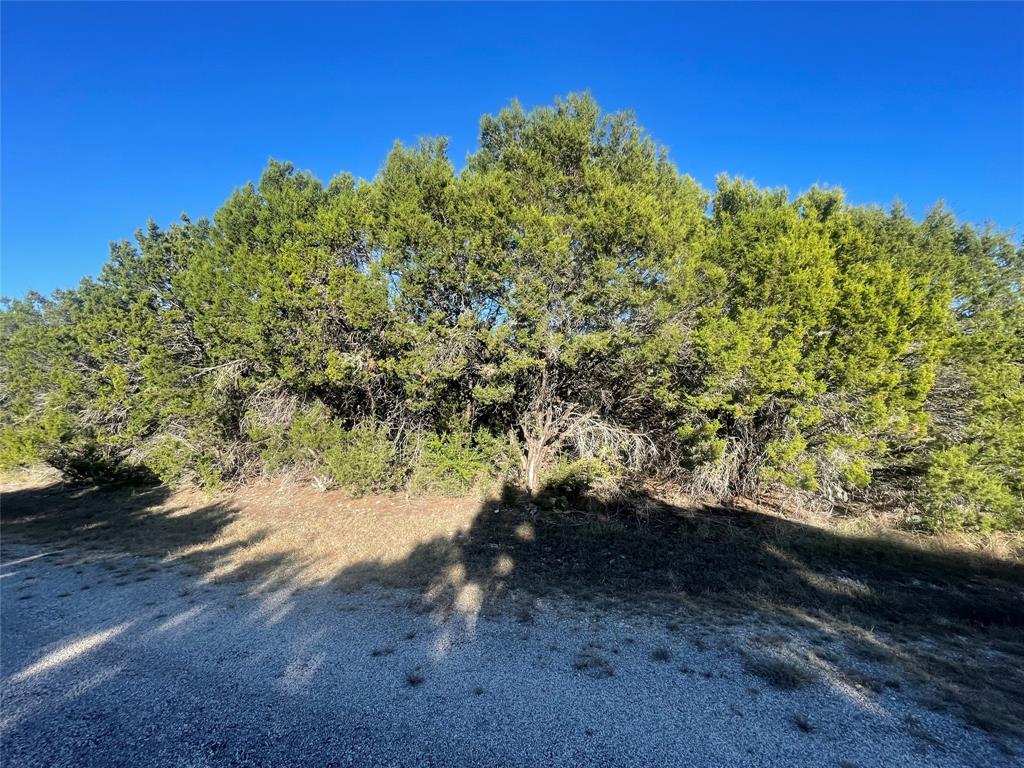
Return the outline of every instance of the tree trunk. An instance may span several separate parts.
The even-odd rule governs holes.
[[[522,433],[525,450],[521,452],[521,461],[525,476],[526,488],[531,495],[537,495],[541,489],[541,476],[546,460],[551,452],[557,453],[564,438],[565,429],[574,412],[574,407],[557,402],[552,391],[546,366],[542,371],[538,389],[529,408],[520,420],[520,429]]]
[[[524,460],[526,480],[526,486],[529,493],[534,496],[540,492],[540,475],[543,464],[544,452],[544,437],[526,438],[526,451]]]

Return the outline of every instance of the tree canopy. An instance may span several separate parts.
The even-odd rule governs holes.
[[[960,224],[940,205],[918,223],[901,208],[851,205],[840,190],[815,188],[798,196],[722,175],[710,193],[676,168],[630,113],[603,114],[589,95],[571,95],[527,113],[516,103],[481,121],[478,149],[457,170],[441,138],[394,146],[377,177],[366,183],[343,173],[326,184],[286,163],[271,161],[258,183],[239,187],[209,221],[183,219],[164,230],[151,222],[129,242],[114,243],[103,273],[72,290],[6,301],[0,315],[0,466],[47,462],[81,479],[142,472],[172,483],[214,486],[282,472],[302,472],[315,482],[366,491],[403,486],[456,494],[491,478],[567,495],[601,487],[627,488],[658,480],[724,499],[782,488],[834,503],[893,494],[921,526],[980,528],[1024,528],[1024,248],[1008,233]]]

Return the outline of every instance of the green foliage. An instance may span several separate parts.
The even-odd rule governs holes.
[[[399,479],[394,444],[386,429],[377,424],[346,428],[341,420],[331,417],[324,406],[317,405],[296,414],[287,428],[279,427],[251,431],[251,437],[263,446],[259,456],[267,472],[275,473],[287,468],[306,469],[326,485],[346,488],[357,494],[386,490],[395,487]]]
[[[348,488],[358,494],[390,489],[395,486],[396,478],[394,466],[395,448],[386,430],[377,425],[352,428],[339,435],[339,441],[324,452],[322,462],[325,471],[336,485]]]
[[[964,227],[953,233],[952,248],[956,258],[955,317],[957,330],[949,353],[940,366],[936,384],[928,394],[928,410],[933,422],[933,446],[924,459],[927,521],[931,527],[962,527],[979,530],[1024,528],[1024,292],[1024,249],[1015,245],[1003,234]]]
[[[223,470],[214,451],[208,448],[198,448],[190,442],[171,436],[165,436],[156,440],[149,446],[145,456],[145,467],[162,481],[172,486],[187,485],[195,485],[210,491],[220,490],[224,483]]]
[[[1004,233],[961,225],[941,205],[918,223],[902,209],[852,206],[839,190],[814,188],[799,196],[722,176],[711,194],[680,173],[630,113],[604,114],[588,95],[575,94],[532,112],[514,104],[481,120],[479,147],[457,171],[441,138],[394,146],[376,179],[365,183],[343,174],[327,183],[273,160],[258,181],[238,188],[209,221],[183,220],[163,230],[151,222],[130,241],[116,243],[101,274],[71,291],[7,301],[0,313],[0,469],[46,461],[81,479],[149,472],[170,483],[211,487],[289,469],[361,493],[409,485],[423,492],[456,494],[508,478],[561,495],[579,495],[621,480],[657,476],[724,498],[784,485],[838,502],[865,491],[880,473],[903,487],[929,527],[1021,528],[1024,493],[1024,313],[1021,245]]]
[[[503,442],[484,430],[470,436],[465,430],[421,438],[416,459],[413,464],[410,485],[411,489],[417,492],[457,496],[487,484],[489,480],[503,478],[509,473],[511,465],[507,441]]]
[[[930,528],[967,528],[985,532],[995,529],[1020,529],[1024,520],[1022,498],[1003,474],[987,471],[989,462],[978,454],[982,451],[977,444],[970,443],[952,446],[936,451],[929,461],[925,481],[928,492],[926,507],[930,513],[928,520]]]
[[[578,499],[594,489],[599,483],[613,479],[614,475],[613,468],[607,463],[597,458],[573,459],[562,457],[543,474],[543,492],[546,496],[568,500]]]

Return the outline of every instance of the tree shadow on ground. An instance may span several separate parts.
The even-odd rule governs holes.
[[[182,552],[214,542],[239,513],[231,503],[220,501],[195,506],[173,503],[172,492],[165,486],[147,485],[77,486],[58,482],[40,487],[26,487],[4,493],[2,499],[2,524],[6,541],[70,545],[89,552],[188,561],[195,558],[179,556]],[[240,541],[203,550],[204,562],[214,562],[243,545]]]
[[[415,608],[434,617],[447,634],[462,632],[469,638],[479,619],[506,615],[528,624],[540,604],[549,599],[600,610],[614,608],[673,626],[688,620],[713,627],[755,625],[764,618],[797,634],[816,636],[868,661],[890,665],[937,692],[940,705],[954,708],[972,723],[995,732],[1024,732],[1024,565],[971,552],[933,549],[902,538],[851,536],[752,509],[709,506],[677,507],[648,498],[611,508],[596,499],[580,498],[574,509],[560,510],[511,489],[480,503],[467,527],[451,531],[442,514],[435,536],[425,537],[401,557],[374,555],[372,548],[358,561],[323,548],[247,551],[274,531],[257,527],[242,538],[223,535],[241,511],[230,503],[182,504],[163,487],[70,488],[58,485],[7,492],[2,499],[4,538],[181,562],[196,576],[248,583],[248,595],[274,594],[273,616],[282,617],[294,592],[349,592],[373,585],[415,590]],[[289,526],[288,511],[282,511],[280,525]]]
[[[468,530],[419,544],[405,559],[395,563],[364,562],[349,567],[337,576],[424,589],[427,601],[441,610],[454,600],[453,591],[461,585],[476,585],[484,610],[516,593],[545,595],[557,592],[586,600],[612,600],[639,608],[738,608],[789,612],[926,626],[947,623],[960,627],[1024,629],[1024,564],[995,559],[978,552],[938,550],[891,538],[843,536],[832,531],[748,509],[713,506],[682,508],[644,499],[637,514],[634,507],[603,509],[596,501],[567,511],[545,508],[510,488],[501,497],[483,501]]]
[[[563,596],[576,602],[661,618],[671,627],[681,618],[703,616],[713,625],[741,624],[753,615],[833,641],[838,638],[863,659],[891,664],[938,691],[941,706],[955,707],[975,726],[1024,734],[1024,564],[991,558],[979,552],[932,549],[903,538],[848,535],[749,509],[708,506],[681,508],[647,498],[613,509],[594,499],[580,499],[576,509],[558,510],[509,488],[500,497],[483,501],[468,530],[421,544],[399,562],[367,561],[341,570],[333,583],[343,590],[365,582],[418,589],[421,608],[444,622],[463,621],[468,631],[480,617],[507,615],[528,623],[539,598]]]

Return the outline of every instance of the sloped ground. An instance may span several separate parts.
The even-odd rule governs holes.
[[[5,765],[807,765],[1015,765],[1019,758],[1024,625],[1021,564],[970,553],[922,549],[911,541],[850,537],[751,511],[657,508],[639,517],[541,511],[511,500],[361,499],[270,486],[211,501],[158,489],[73,489],[53,485],[9,487],[2,501],[2,719],[0,729]]]

